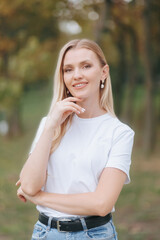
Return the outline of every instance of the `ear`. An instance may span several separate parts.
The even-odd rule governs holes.
[[[105,80],[108,76],[109,72],[109,66],[106,64],[102,69],[102,71],[101,80]]]

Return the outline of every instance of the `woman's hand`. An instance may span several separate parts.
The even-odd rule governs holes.
[[[17,195],[18,197],[22,202],[26,202],[27,201],[24,195],[24,193],[21,188],[21,186],[20,186],[17,191]],[[20,179],[16,182],[16,186],[19,186],[21,184]]]
[[[38,200],[39,198],[43,193],[44,192],[40,191],[34,196],[30,196],[24,193],[21,187],[22,186],[20,186],[17,191],[17,195],[19,199],[23,202],[27,202],[27,200],[28,200],[33,203],[37,205],[38,204]],[[21,183],[19,179],[16,184],[16,186],[20,185]]]
[[[45,127],[48,128],[52,128],[54,129],[63,123],[69,115],[73,113],[73,112],[77,114],[83,113],[85,110],[85,109],[81,107],[76,103],[74,102],[79,102],[83,100],[75,97],[69,97],[65,99],[56,103],[54,106],[51,106],[51,109],[48,115]]]

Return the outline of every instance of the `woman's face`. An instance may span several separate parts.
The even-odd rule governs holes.
[[[92,101],[98,100],[99,102],[100,80],[105,80],[108,70],[107,65],[103,67],[101,66],[98,58],[96,54],[92,51],[88,49],[84,48],[79,48],[81,49],[72,49],[67,52],[64,59],[63,70],[64,83],[71,94],[72,96],[84,99],[84,100],[90,98],[94,100]]]

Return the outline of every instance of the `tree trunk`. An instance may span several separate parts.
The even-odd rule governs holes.
[[[136,69],[137,63],[137,37],[133,29],[129,28],[128,27],[127,31],[129,35],[129,41],[130,43],[128,47],[128,51],[130,55],[128,60],[127,61],[126,66],[127,64],[127,95],[125,99],[126,105],[123,117],[127,123],[132,123],[133,118],[134,100],[134,93],[137,77]]]
[[[96,24],[95,24],[93,29],[94,39],[100,46],[101,44],[102,34],[103,34],[105,27],[106,20],[108,16],[107,10],[107,6],[106,3],[102,3],[101,5],[100,3],[99,18],[99,19]]]
[[[118,36],[116,40],[116,44],[119,51],[119,63],[117,69],[117,79],[114,86],[114,90],[116,114],[119,116],[121,116],[122,112],[122,105],[123,101],[122,101],[124,97],[124,92],[127,78],[127,74],[126,69],[127,69],[126,50],[126,36],[124,31],[120,27],[119,31]],[[123,42],[122,40],[123,38]]]
[[[4,52],[2,55],[2,75],[5,76],[6,80],[9,76],[8,69],[9,56],[7,52]]]
[[[8,117],[9,129],[8,135],[6,136],[11,137],[19,136],[22,132],[21,116],[20,105],[18,104],[16,104],[13,109],[11,109]]]
[[[145,79],[146,98],[145,105],[145,109],[144,130],[144,140],[143,138],[144,144],[144,149],[145,153],[149,154],[153,151],[154,143],[154,138],[153,138],[155,130],[154,122],[154,118],[155,112],[154,113],[153,94],[153,83],[154,79],[153,74],[152,67],[151,40],[150,41],[151,31],[150,33],[151,26],[149,12],[149,6],[150,2],[151,1],[148,0],[144,1],[144,11],[142,14],[142,55],[144,67]]]

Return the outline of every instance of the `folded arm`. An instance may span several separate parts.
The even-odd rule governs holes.
[[[78,194],[65,194],[49,193],[41,191],[34,196],[33,197],[25,194],[22,191],[21,194],[27,199],[35,204],[41,205],[46,207],[51,208],[57,211],[75,215],[95,215],[104,216],[110,212],[115,204],[121,191],[123,186],[126,179],[126,174],[122,171],[118,169],[114,168],[105,168],[102,173],[97,187],[95,192],[82,193]]]

